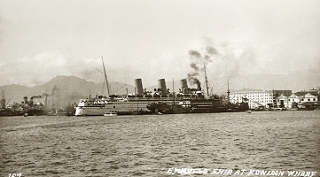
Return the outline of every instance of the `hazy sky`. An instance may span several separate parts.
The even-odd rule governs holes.
[[[57,75],[73,75],[96,82],[103,82],[103,75],[97,70],[102,70],[101,55],[104,59],[109,80],[133,84],[135,78],[142,78],[144,86],[149,86],[157,84],[158,79],[179,80],[196,71],[200,73],[199,77],[203,76],[201,68],[206,64],[209,81],[219,78],[234,78],[239,75],[260,74],[289,74],[293,72],[304,72],[311,69],[320,70],[320,0],[314,0],[183,0],[106,0],[100,1],[92,0],[0,0],[0,74],[1,78],[0,85],[17,84],[32,86],[48,81]]]

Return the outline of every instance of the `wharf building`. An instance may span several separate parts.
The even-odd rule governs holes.
[[[247,91],[231,92],[230,95],[230,102],[236,104],[243,102],[248,102],[249,108],[252,109],[262,109],[272,107],[274,101],[273,98],[273,93],[272,91],[260,90],[256,90],[254,91]]]
[[[314,90],[305,91],[301,91],[291,94],[288,98],[288,107],[291,108],[302,108],[311,109],[320,108],[320,103],[319,101],[320,97],[319,90],[313,89]]]
[[[274,98],[274,103],[275,107],[286,108],[290,108],[309,109],[313,109],[320,108],[320,101],[319,103],[320,94],[319,90],[315,89],[311,89],[311,90],[298,91],[298,92],[293,93],[289,90],[283,90],[281,91],[275,90],[273,94]]]
[[[272,90],[273,100],[273,106],[276,108],[292,108],[289,105],[289,101],[288,97],[292,94],[292,90]]]
[[[230,95],[230,103],[239,103],[247,101],[250,109],[254,109],[287,108],[294,108],[311,109],[320,108],[320,104],[319,100],[320,97],[319,90],[314,89],[307,91],[300,91],[292,94],[292,90],[258,90],[231,92]]]

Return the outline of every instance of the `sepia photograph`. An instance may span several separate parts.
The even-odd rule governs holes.
[[[0,177],[129,177],[133,176],[152,177],[185,176],[224,177],[269,177],[273,176],[298,177],[320,177],[320,0],[121,0],[0,0]]]

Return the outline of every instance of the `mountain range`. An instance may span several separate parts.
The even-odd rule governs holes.
[[[88,98],[90,94],[93,98],[97,95],[106,95],[107,91],[105,82],[97,83],[74,76],[70,76],[60,75],[41,85],[30,87],[15,84],[2,86],[0,88],[2,91],[1,99],[5,98],[7,103],[20,102],[22,101],[24,97],[28,97],[28,100],[33,97],[42,102],[47,98],[49,105],[53,100],[59,102],[59,105],[63,105],[71,103],[77,103],[82,98]],[[306,89],[319,88],[320,86],[320,70],[310,70],[307,72],[296,72],[285,75],[273,74],[238,76],[229,79],[225,78],[212,78],[208,75],[209,81],[209,93],[216,94],[226,94],[228,87],[227,80],[230,81],[229,87],[231,91],[247,90],[265,90],[282,89],[291,90],[294,92]],[[110,82],[110,93],[120,95],[135,92],[135,86],[119,82]],[[181,86],[180,85],[180,80],[173,81],[167,80],[166,85],[169,90],[177,92]],[[158,85],[148,86],[143,85],[146,90],[151,91],[159,87]],[[204,91],[205,85],[203,80],[201,86]],[[197,87],[189,84],[189,87]]]
[[[32,87],[23,86],[15,84],[0,87],[3,92],[1,97],[6,99],[6,103],[11,103],[16,102],[20,103],[24,97],[28,97],[28,101],[32,97],[34,97],[35,101],[44,102],[47,97],[48,103],[49,106],[53,99],[60,104],[59,105],[63,106],[70,103],[76,103],[82,98],[88,98],[90,94],[93,98],[97,95],[106,95],[107,91],[105,83],[96,83],[82,79],[78,77],[74,76],[63,76],[57,76],[52,79],[43,85],[39,85]],[[128,93],[133,93],[135,87],[124,83],[116,82],[110,82],[110,88],[111,93],[119,95]]]

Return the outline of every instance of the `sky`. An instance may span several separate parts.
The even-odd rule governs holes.
[[[225,80],[239,80],[254,75],[270,74],[281,75],[289,75],[293,73],[293,77],[305,72],[309,73],[304,79],[309,79],[310,74],[319,76],[320,70],[320,0],[173,0],[91,0],[0,0],[0,86],[14,84],[33,86],[43,84],[58,75],[73,75],[90,81],[99,82],[103,81],[101,57],[103,57],[109,81],[120,82],[134,85],[134,79],[141,78],[145,87],[156,85],[159,79],[178,80],[192,76],[199,78],[203,84],[205,64],[209,82],[215,82],[220,79]],[[245,87],[251,87],[249,83]],[[301,84],[299,88],[305,88]],[[290,83],[296,85],[300,83]]]

